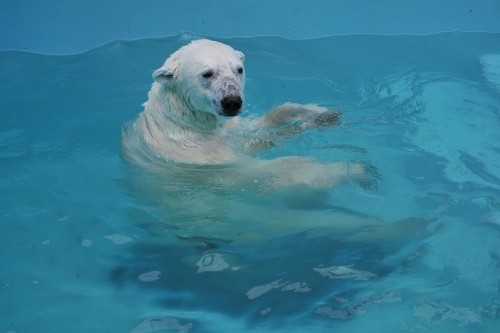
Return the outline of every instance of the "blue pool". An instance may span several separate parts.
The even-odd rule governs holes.
[[[355,181],[329,190],[295,189],[272,191],[256,186],[221,188],[199,183],[200,174],[225,172],[214,167],[187,170],[181,178],[167,181],[160,175],[132,169],[120,156],[122,127],[139,114],[152,82],[151,74],[174,51],[197,36],[185,33],[175,36],[111,42],[84,52],[73,48],[54,53],[77,53],[52,55],[32,44],[34,52],[0,50],[0,261],[0,332],[402,332],[496,332],[500,331],[500,58],[500,32],[451,32],[419,35],[352,34],[298,39],[275,37],[225,37],[216,39],[244,52],[247,78],[244,118],[260,115],[282,102],[313,103],[343,111],[341,125],[308,131],[256,156],[262,160],[291,155],[311,156],[323,161],[362,161],[373,168],[372,181],[362,186]]]

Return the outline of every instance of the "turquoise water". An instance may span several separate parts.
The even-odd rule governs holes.
[[[299,189],[275,192],[253,187],[216,188],[200,181],[204,174],[223,174],[224,168],[191,169],[167,184],[161,175],[134,170],[120,158],[120,131],[126,122],[138,116],[152,81],[151,74],[171,52],[187,42],[190,36],[113,43],[79,55],[53,56],[13,51],[0,51],[0,157],[1,215],[0,332],[16,332],[316,332],[498,332],[500,324],[500,34],[454,33],[419,36],[350,35],[301,40],[259,37],[221,40],[246,53],[247,90],[244,116],[260,114],[282,102],[314,103],[343,110],[343,123],[333,128],[309,131],[257,156],[261,158],[293,155],[313,156],[324,161],[361,160],[376,168],[377,180],[364,188],[354,182],[325,192]]]

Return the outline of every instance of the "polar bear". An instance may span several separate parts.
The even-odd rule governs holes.
[[[134,120],[125,126],[122,133],[122,156],[135,167],[128,168],[129,176],[124,184],[147,203],[144,209],[141,204],[133,210],[134,216],[140,216],[141,225],[151,230],[151,237],[142,239],[143,243],[173,246],[186,242],[199,251],[208,251],[223,246],[250,246],[278,237],[307,233],[306,237],[327,237],[337,240],[367,243],[388,240],[405,240],[424,228],[427,222],[421,219],[410,219],[389,223],[332,205],[328,200],[328,189],[351,180],[370,186],[374,171],[365,164],[357,162],[327,162],[308,157],[290,156],[268,159],[256,157],[254,153],[278,144],[296,133],[313,128],[332,126],[340,122],[340,112],[312,104],[285,103],[256,118],[239,116],[244,108],[245,67],[243,53],[219,42],[202,39],[194,41],[173,53],[153,75],[154,80],[142,113]]]
[[[187,165],[235,166],[239,171],[227,179],[232,185],[237,178],[241,181],[262,179],[274,187],[287,187],[295,185],[304,185],[316,188],[330,188],[351,179],[361,180],[365,178],[365,166],[356,162],[320,162],[312,158],[291,156],[268,160],[251,157],[252,153],[273,146],[288,136],[309,128],[329,126],[340,122],[340,112],[311,104],[304,105],[288,103],[276,107],[260,118],[245,118],[237,116],[243,111],[245,102],[244,93],[245,79],[244,54],[223,43],[201,38],[185,45],[171,55],[160,68],[153,72],[153,82],[143,113],[123,130],[123,155],[127,160],[151,169],[155,164],[160,170],[164,162]]]

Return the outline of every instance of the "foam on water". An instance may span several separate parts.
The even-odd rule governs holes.
[[[310,155],[326,161],[362,160],[377,169],[377,186],[364,189],[353,183],[327,191],[293,190],[275,193],[258,186],[224,189],[197,183],[204,172],[223,174],[224,168],[191,169],[165,185],[165,179],[131,170],[120,157],[120,132],[123,125],[139,113],[151,83],[151,72],[191,36],[113,43],[79,55],[52,56],[10,51],[0,52],[0,191],[0,243],[0,332],[240,332],[244,331],[383,332],[416,331],[497,332],[500,327],[500,110],[500,35],[483,33],[448,33],[422,36],[385,36],[355,35],[296,40],[263,37],[223,39],[246,54],[247,90],[244,116],[260,114],[282,102],[314,103],[343,110],[343,124],[334,128],[309,131],[257,156],[263,158],[291,155]]]

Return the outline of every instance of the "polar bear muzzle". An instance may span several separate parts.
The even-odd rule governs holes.
[[[238,115],[241,111],[242,103],[242,99],[240,96],[236,95],[228,95],[230,96],[225,96],[221,101],[222,110],[221,115],[226,116],[234,116]]]

